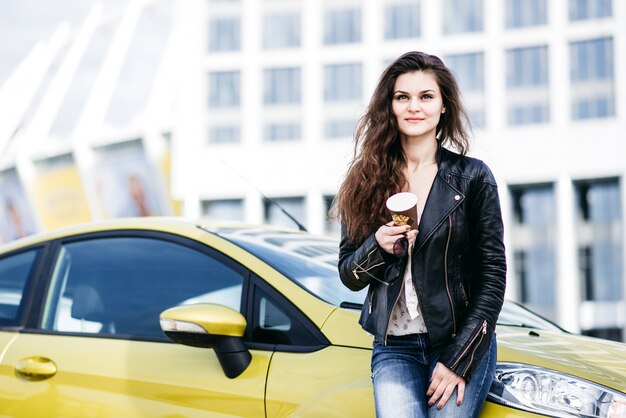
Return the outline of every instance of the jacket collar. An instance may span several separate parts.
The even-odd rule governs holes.
[[[446,170],[442,170],[442,166],[446,167],[450,164],[453,153],[439,146],[436,157],[438,166],[438,172],[434,180],[428,195],[421,218],[414,251],[418,252],[431,237],[436,230],[445,222],[448,217],[465,199],[465,195],[459,190],[450,184],[450,176]]]

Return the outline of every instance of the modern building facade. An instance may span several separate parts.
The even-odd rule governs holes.
[[[15,176],[14,184],[27,184],[51,158],[69,154],[78,168],[74,176],[84,186],[86,215],[96,218],[128,213],[132,196],[124,211],[102,210],[93,173],[109,172],[114,184],[125,161],[135,155],[147,168],[140,177],[153,183],[153,212],[295,226],[269,197],[314,233],[338,234],[337,222],[328,221],[328,210],[353,154],[352,133],[382,70],[392,59],[409,50],[421,50],[440,55],[457,75],[471,118],[475,137],[471,154],[484,160],[493,170],[500,185],[509,265],[507,296],[526,304],[573,331],[626,341],[626,248],[624,241],[626,154],[626,3],[613,0],[311,0],[149,0],[133,2],[114,19],[103,12],[92,18],[94,27],[104,30],[91,63],[98,70],[78,117],[58,109],[55,113],[77,121],[75,129],[66,128],[70,121],[49,123],[50,129],[27,137],[58,138],[54,131],[68,131],[65,151],[43,149],[3,159],[4,177]],[[145,52],[127,52],[143,17],[154,33],[137,51],[153,51],[153,62]],[[78,39],[98,39],[84,35],[58,49],[69,56]],[[156,169],[171,150],[171,171]],[[147,75],[117,88],[133,72]],[[40,214],[30,221],[31,229],[43,228]],[[59,96],[71,97],[70,81]],[[24,200],[32,202],[32,190],[27,187]],[[67,80],[80,80],[77,72]]]

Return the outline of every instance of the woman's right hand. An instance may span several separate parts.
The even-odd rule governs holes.
[[[417,235],[417,230],[410,230],[410,225],[400,226],[395,226],[393,221],[379,227],[375,234],[375,238],[379,246],[386,252],[390,254],[394,254],[394,245],[398,239],[400,239],[405,233],[410,243],[413,243]]]

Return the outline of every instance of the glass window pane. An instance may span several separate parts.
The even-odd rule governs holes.
[[[583,119],[607,117],[615,115],[615,88],[614,83],[613,42],[612,38],[601,38],[570,43],[570,74],[572,105],[572,119]]]
[[[362,95],[362,68],[361,64],[340,64],[336,65],[327,65],[324,69],[325,80],[324,89],[324,97],[325,101],[330,102],[360,100]]]
[[[264,104],[293,104],[300,103],[301,97],[301,73],[300,68],[274,68],[264,70],[264,89],[263,100]]]
[[[611,179],[602,181],[583,181],[575,183],[575,193],[578,223],[579,259],[579,265],[585,300],[596,301],[617,301],[623,299],[622,246],[622,232],[621,188],[618,179]]]
[[[282,48],[296,47],[300,46],[301,31],[300,14],[294,13],[273,15],[266,16],[263,20],[263,47],[267,49]]]
[[[285,214],[283,210],[287,212],[301,224],[306,225],[305,208],[305,201],[304,197],[290,197],[286,198],[272,198],[273,203],[268,200],[264,200],[265,217],[264,215],[265,222],[271,225],[297,229],[296,223]]]
[[[484,91],[484,53],[480,52],[481,53],[475,53],[452,55],[445,56],[447,66],[452,70],[457,80],[462,91]]]
[[[465,104],[468,110],[472,126],[478,128],[482,128],[486,126],[485,113],[485,84],[484,61],[484,53],[478,52],[474,53],[450,55],[445,57],[446,64],[453,72],[458,82],[464,97]]]
[[[324,129],[324,134],[326,138],[351,138],[353,135],[355,126],[355,122],[350,119],[338,119],[336,120],[329,120],[325,122]]]
[[[507,0],[506,5],[506,28],[516,28],[521,27],[543,25],[547,23],[547,4],[546,0]]]
[[[236,143],[240,142],[241,138],[241,131],[239,125],[222,125],[220,126],[215,126],[210,128],[209,135],[209,142],[213,144]]]
[[[612,16],[612,0],[569,0],[569,17],[570,21],[592,19],[608,17]]]
[[[518,125],[540,123],[546,123],[549,119],[548,60],[547,46],[530,47],[511,49],[507,51],[507,120],[509,125]]]
[[[483,31],[483,0],[445,0],[442,2],[443,24],[443,32],[446,34],[454,34],[470,32],[479,32]]]
[[[325,195],[324,198],[326,219],[325,226],[325,233],[332,235],[339,236],[341,232],[341,227],[339,221],[336,219],[329,218],[335,215],[331,211],[333,202],[335,197],[334,195]]]
[[[209,73],[209,105],[213,108],[219,108],[240,107],[240,71],[227,71],[225,72],[215,72]]]
[[[361,42],[361,9],[345,9],[343,10],[330,10],[325,12],[324,29],[324,44],[328,45],[332,44],[351,43]]]
[[[520,291],[521,301],[534,310],[550,318],[554,318],[555,311],[556,261],[556,206],[554,189],[552,185],[542,186],[515,186],[510,189],[513,213],[513,226],[511,230],[511,241],[513,245],[515,274]]]
[[[416,37],[420,37],[420,6],[419,2],[409,2],[411,3],[392,4],[385,6],[385,39],[396,39]]]
[[[314,336],[300,320],[288,310],[286,301],[278,301],[269,295],[271,294],[258,286],[255,289],[253,324],[251,323],[252,341],[259,343],[289,345],[306,346],[319,344],[317,340]]]
[[[225,199],[223,200],[207,200],[202,202],[202,215],[208,218],[217,220],[244,221],[244,203],[243,199]]]
[[[151,238],[125,237],[96,239],[71,243],[64,245],[55,265],[51,291],[46,302],[43,329],[58,331],[108,334],[165,339],[159,323],[159,314],[170,307],[196,303],[218,303],[239,310],[241,301],[243,276],[221,261],[206,254],[180,244]]]
[[[20,305],[26,284],[36,265],[36,261],[40,251],[38,250],[33,250],[0,258],[0,323],[11,323],[18,319]]]
[[[209,24],[209,50],[214,52],[221,51],[235,51],[240,50],[240,19],[237,17],[231,17],[229,18],[216,18],[211,20]]]
[[[298,123],[273,123],[265,125],[264,130],[264,140],[269,141],[274,141],[297,140],[301,138],[301,125]]]

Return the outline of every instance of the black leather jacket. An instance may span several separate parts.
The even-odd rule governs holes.
[[[439,361],[467,380],[489,347],[504,297],[506,276],[505,248],[503,242],[503,226],[496,182],[490,170],[482,161],[457,154],[442,147],[437,151],[438,170],[423,211],[418,235],[412,253],[412,275],[420,306],[432,346],[443,350]],[[339,271],[342,282],[351,290],[359,290],[370,285],[359,321],[363,328],[385,344],[390,312],[399,296],[402,283],[401,278],[388,285],[382,283],[388,264],[398,262],[398,258],[380,249],[374,237],[375,227],[372,234],[358,246],[348,242],[342,233],[339,257]]]

